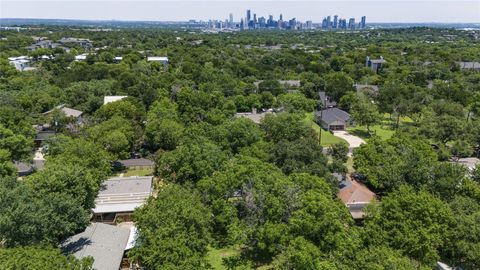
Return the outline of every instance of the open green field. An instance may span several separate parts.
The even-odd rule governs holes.
[[[320,127],[314,120],[314,114],[312,113],[307,113],[305,118],[305,122],[309,124],[317,133],[321,131],[321,146],[326,147],[330,146],[330,145],[342,142],[347,143],[346,141],[340,138],[336,137],[331,133],[330,132],[320,128]]]

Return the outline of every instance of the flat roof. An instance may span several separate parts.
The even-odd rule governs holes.
[[[129,229],[100,223],[92,223],[86,228],[84,232],[75,235],[62,242],[60,246],[64,254],[71,254],[77,258],[80,259],[90,256],[94,258],[93,269],[111,270],[118,270],[121,264],[124,252],[128,242],[131,231]]]
[[[94,214],[123,212],[131,212],[136,208],[142,205],[152,192],[152,181],[153,177],[149,176],[145,177],[132,176],[134,177],[118,177],[109,179],[102,184],[98,195],[95,201],[95,208],[91,209]]]
[[[129,96],[104,96],[104,100],[103,105],[113,102],[121,100],[128,97]]]
[[[168,62],[168,60],[169,62],[168,57],[152,56],[151,57],[147,57],[147,61],[164,61]]]

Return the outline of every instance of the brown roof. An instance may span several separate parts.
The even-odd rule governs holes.
[[[347,179],[341,183],[341,187],[337,195],[346,205],[351,204],[368,203],[375,199],[375,193],[369,190],[366,186],[361,183],[351,179],[348,176]]]

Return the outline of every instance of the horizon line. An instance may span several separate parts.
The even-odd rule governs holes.
[[[130,19],[87,19],[65,18],[22,18],[18,17],[6,18],[1,18],[0,16],[0,20],[55,20],[76,21],[80,21],[103,22],[110,22],[114,21],[123,22],[188,22],[192,20],[199,22],[207,22],[210,20],[224,20],[222,19],[210,19],[206,20],[198,19],[176,20],[152,20]],[[476,22],[462,22],[458,21],[454,22],[436,21],[427,21],[423,22],[419,21],[399,22],[391,21],[385,21],[383,22],[369,22],[366,24],[382,24],[389,23],[394,24],[392,23],[399,24],[416,24],[414,23],[423,24],[427,23],[436,24],[480,24],[480,21]],[[304,20],[307,21],[311,21],[314,23],[321,23],[321,21],[316,22],[312,20]],[[349,18],[355,18],[354,16]]]

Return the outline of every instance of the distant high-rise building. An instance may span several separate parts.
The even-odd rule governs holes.
[[[327,18],[324,18],[322,21],[322,29],[327,29],[328,25],[327,27]]]
[[[284,15],[280,14],[279,19],[281,21],[283,21],[283,16]]]
[[[309,21],[306,21],[306,29],[313,29],[313,23],[310,19]]]
[[[250,22],[251,18],[251,10],[247,10],[246,15],[246,23],[248,24]]]
[[[331,28],[331,16],[327,16],[326,23],[326,28]]]
[[[362,16],[361,19],[360,28],[362,28],[362,29],[366,27],[366,16]]]
[[[234,28],[233,15],[233,13],[230,13],[229,16],[229,26],[230,28]]]
[[[244,30],[245,28],[245,23],[243,18],[241,18],[240,25],[240,30]]]
[[[351,29],[355,29],[355,20],[354,18],[350,18],[348,24],[348,28]]]
[[[338,15],[334,15],[333,26],[334,29],[338,28]]]

